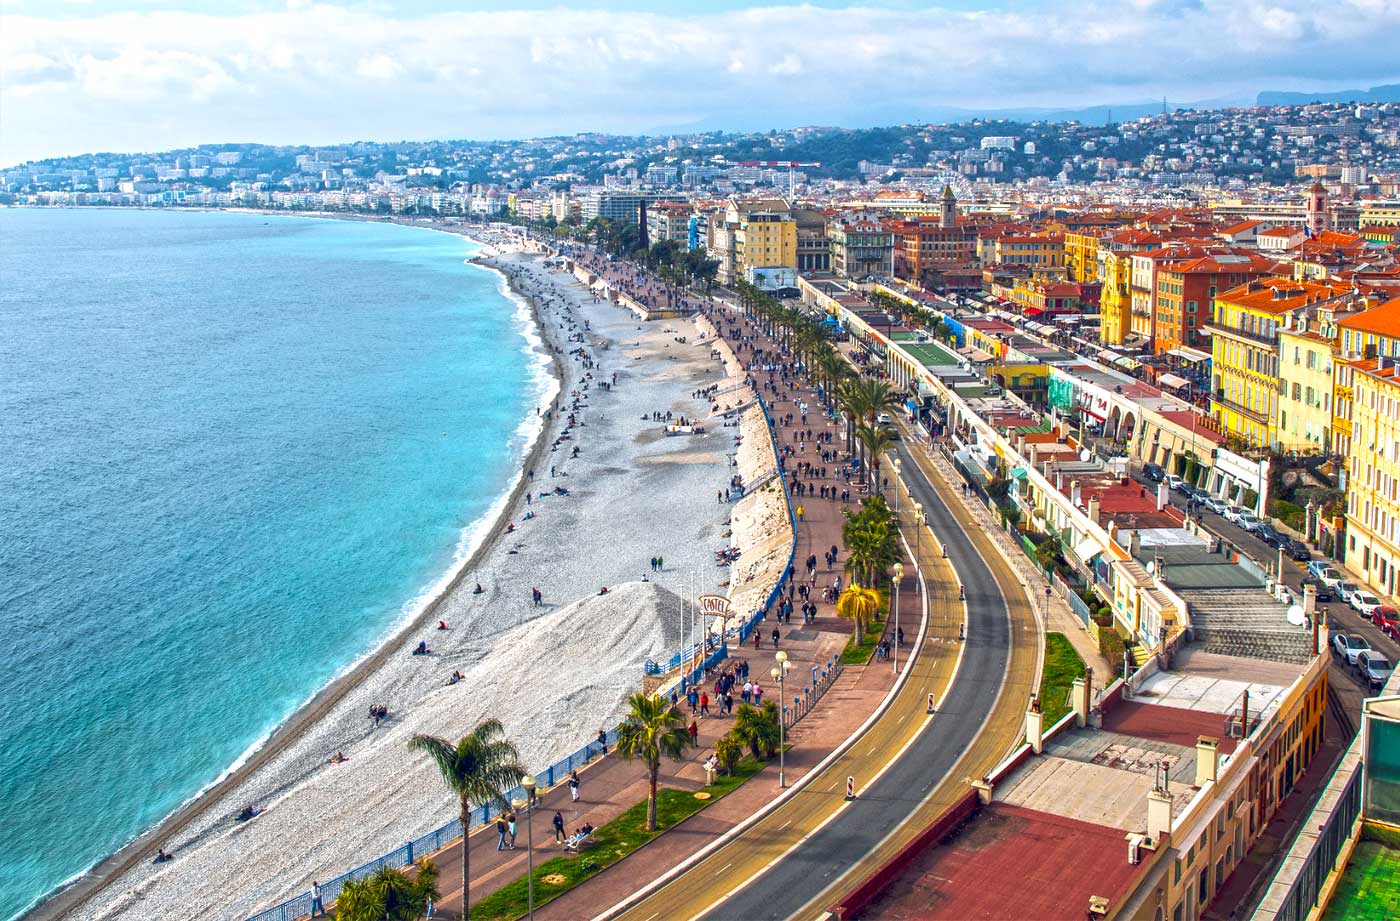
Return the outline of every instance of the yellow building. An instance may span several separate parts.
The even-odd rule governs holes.
[[[1105,344],[1120,345],[1124,343],[1130,330],[1130,317],[1131,299],[1129,288],[1131,269],[1131,253],[1105,249],[1100,253],[1103,278],[1100,305],[1100,337]]]
[[[1397,594],[1397,570],[1400,566],[1400,297],[1340,321],[1343,355],[1348,358],[1349,388],[1337,391],[1349,397],[1350,438],[1348,455],[1346,561],[1376,593],[1394,598]]]
[[[1336,328],[1329,317],[1309,316],[1307,310],[1286,318],[1286,324],[1279,332],[1279,379],[1277,441],[1281,450],[1305,453],[1331,453],[1332,439],[1334,362],[1339,352]]]
[[[1064,258],[1069,280],[1078,283],[1086,283],[1098,280],[1099,272],[1099,251],[1103,234],[1102,230],[1096,229],[1091,231],[1075,232],[1067,232],[1064,237]]]
[[[745,210],[738,213],[734,222],[733,240],[735,272],[740,277],[746,276],[750,269],[776,267],[796,269],[797,265],[797,224],[789,211],[769,210]]]
[[[1220,422],[1223,432],[1252,447],[1273,447],[1277,442],[1279,379],[1279,333],[1287,313],[1346,294],[1345,288],[1278,277],[1252,281],[1216,296],[1210,332],[1212,339],[1212,415]]]
[[[1041,235],[1006,234],[994,238],[994,262],[1003,265],[1029,266],[1035,269],[1059,269],[1065,265],[1065,245],[1061,236]]]

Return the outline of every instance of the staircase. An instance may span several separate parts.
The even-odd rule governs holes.
[[[1258,604],[1258,592],[1245,592],[1237,605],[1230,605],[1231,592],[1218,592],[1208,606],[1192,603],[1190,618],[1194,640],[1207,652],[1242,657],[1301,664],[1306,664],[1311,658],[1311,638],[1307,630],[1288,624],[1282,605]]]

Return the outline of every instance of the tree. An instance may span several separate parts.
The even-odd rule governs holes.
[[[767,700],[760,708],[746,703],[739,706],[735,713],[735,720],[732,732],[740,742],[748,746],[755,760],[771,758],[776,752],[780,736],[778,709],[773,700]]]
[[[836,608],[838,615],[854,621],[858,638],[863,641],[868,623],[878,612],[880,607],[880,597],[878,591],[854,583],[844,590],[838,598]]]
[[[719,763],[720,773],[727,775],[733,775],[741,759],[743,751],[743,743],[730,732],[716,739],[715,744],[715,755]]]
[[[880,487],[880,478],[881,458],[884,452],[892,446],[893,440],[885,429],[879,426],[861,425],[856,432],[856,437],[868,459],[867,464],[871,469],[874,478],[872,491],[878,491]]]
[[[684,716],[668,699],[636,692],[629,699],[629,713],[618,730],[617,753],[626,760],[640,759],[647,771],[649,784],[647,818],[647,831],[656,831],[656,810],[658,775],[662,756],[668,756],[675,760],[681,760],[691,743]]]
[[[416,921],[426,916],[428,900],[438,900],[439,894],[437,886],[439,871],[437,865],[426,858],[417,865],[417,873],[412,877],[402,869],[386,867],[363,879],[346,882],[335,902],[335,915],[338,921]]]
[[[879,576],[900,557],[897,525],[883,497],[876,495],[864,500],[858,513],[846,512],[841,534],[846,548],[845,569],[856,583],[872,587],[877,585]]]
[[[469,890],[469,855],[468,836],[471,826],[470,814],[473,802],[497,804],[502,809],[506,808],[505,792],[517,785],[526,774],[515,746],[504,737],[504,729],[499,720],[493,718],[482,721],[477,727],[454,744],[450,740],[428,735],[414,735],[408,744],[412,750],[428,754],[436,763],[447,786],[458,799],[460,819],[463,831],[462,848],[462,882],[464,913],[466,919]]]

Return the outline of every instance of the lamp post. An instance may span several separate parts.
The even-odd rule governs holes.
[[[892,567],[894,582],[893,627],[894,651],[892,657],[892,671],[897,674],[898,668],[899,634],[899,593],[904,569],[902,563],[896,561]]]
[[[894,512],[896,519],[896,523],[898,522],[899,506],[899,477],[901,466],[901,461],[899,457],[895,457],[892,462],[892,466],[895,474],[895,482],[893,486],[894,494]]]
[[[533,775],[527,775],[521,779],[521,786],[525,791],[525,796],[514,798],[511,805],[518,811],[523,809],[525,813],[525,823],[527,831],[527,895],[528,917],[533,920],[533,848],[532,817],[537,781]]]
[[[788,656],[786,650],[781,650],[776,653],[775,659],[777,664],[771,669],[770,674],[779,686],[779,725],[780,733],[779,756],[780,761],[779,774],[780,789],[785,787],[785,725],[784,715],[786,707],[785,688],[785,675],[789,667]]]

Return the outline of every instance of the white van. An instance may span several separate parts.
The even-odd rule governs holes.
[[[892,419],[888,413],[880,413],[877,417],[877,424],[882,425],[888,425],[892,423]]]

